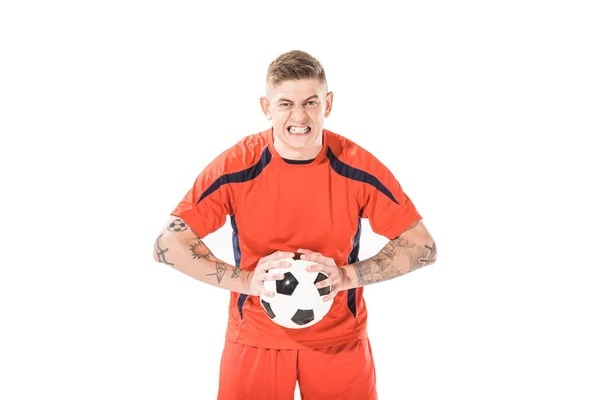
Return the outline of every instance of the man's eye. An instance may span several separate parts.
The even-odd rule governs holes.
[[[292,104],[290,103],[280,103],[280,106],[284,107],[288,107]]]
[[[312,106],[316,106],[318,104],[317,101],[310,101],[306,102],[306,105],[312,107]]]

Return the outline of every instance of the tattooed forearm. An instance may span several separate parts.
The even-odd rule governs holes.
[[[404,242],[402,238],[398,238],[392,241],[391,241],[376,255],[366,260],[357,262],[353,265],[357,275],[359,285],[362,286],[377,282],[391,279],[399,275],[398,271],[394,267],[393,263],[395,255],[399,248],[404,247],[414,247]]]
[[[173,263],[169,263],[166,259],[165,253],[169,250],[168,248],[162,249],[159,244],[159,241],[163,234],[159,235],[155,242],[155,249],[156,257],[158,261],[167,265],[173,266],[174,264]]]
[[[190,246],[190,250],[194,259],[203,259],[201,258],[207,259],[214,255],[212,253],[202,241],[203,240],[198,240]]]
[[[170,216],[158,237],[153,238],[153,256],[155,261],[165,264],[182,273],[204,283],[233,292],[248,294],[252,292],[248,281],[249,271],[242,270],[239,265],[231,265],[215,256],[202,239],[187,222],[176,216]]]
[[[399,237],[389,242],[376,256],[363,261],[352,264],[356,273],[359,287],[382,281],[389,280],[435,262],[436,258],[436,251],[435,242],[431,245],[418,245],[409,242],[403,238]]]
[[[178,218],[168,224],[167,229],[168,231],[173,232],[181,232],[185,231],[189,228],[188,227],[182,219]]]

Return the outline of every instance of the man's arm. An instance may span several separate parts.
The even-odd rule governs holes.
[[[420,219],[414,223],[398,237],[390,241],[379,253],[372,257],[343,267],[346,273],[342,289],[350,289],[392,279],[428,265],[433,264],[437,258],[436,244]]]
[[[153,254],[155,260],[171,267],[191,277],[208,284],[235,292],[250,294],[250,286],[248,280],[249,272],[228,264],[216,258],[204,243],[188,225],[180,218],[172,216],[155,241]]]

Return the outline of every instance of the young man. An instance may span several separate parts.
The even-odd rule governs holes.
[[[219,399],[292,399],[297,381],[304,400],[376,399],[375,370],[366,329],[367,313],[363,299],[363,286],[395,278],[436,261],[436,246],[415,207],[391,172],[369,152],[344,137],[322,128],[331,111],[334,93],[328,91],[324,69],[314,57],[302,51],[291,51],[276,58],[268,68],[265,97],[260,98],[262,109],[272,126],[268,130],[246,137],[217,157],[198,176],[193,186],[178,205],[154,245],[154,258],[200,281],[231,291],[229,318],[220,372]],[[312,271],[324,271],[330,278],[318,283],[318,287],[332,285],[332,291],[324,300],[333,299],[332,308],[321,322],[303,329],[287,329],[272,322],[261,307],[259,294],[272,295],[263,286],[266,279],[282,279],[283,275],[268,277],[266,270],[290,265],[279,260],[295,256],[313,262]],[[235,265],[229,265],[211,252],[201,239],[224,225],[227,214],[231,219]],[[362,218],[369,218],[373,231],[388,238],[389,242],[377,255],[358,262]]]

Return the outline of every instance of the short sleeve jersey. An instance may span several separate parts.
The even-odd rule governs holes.
[[[274,149],[272,129],[247,136],[222,153],[206,166],[172,214],[181,218],[202,238],[222,227],[229,215],[232,231],[233,254],[236,266],[247,271],[253,270],[260,258],[279,250],[294,252],[300,248],[316,251],[334,259],[338,267],[358,262],[362,218],[368,218],[373,231],[390,239],[396,238],[421,216],[392,173],[372,154],[347,138],[323,129],[323,146],[316,158],[307,162],[293,162],[283,159]],[[236,343],[265,348],[292,349],[325,347],[366,338],[367,311],[363,298],[363,287],[338,292],[327,315],[315,325],[301,329],[291,329],[280,326],[272,322],[260,304],[260,297],[231,291],[226,339]]]

